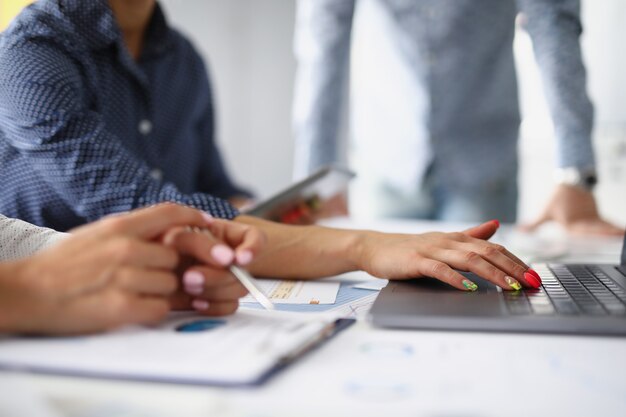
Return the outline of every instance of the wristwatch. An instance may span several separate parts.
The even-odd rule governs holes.
[[[574,167],[558,168],[555,173],[555,179],[557,184],[564,185],[576,186],[588,191],[592,191],[598,181],[595,169],[588,169],[584,170]]]

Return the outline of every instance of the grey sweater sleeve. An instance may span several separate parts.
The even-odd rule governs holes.
[[[586,73],[582,57],[579,39],[582,32],[579,0],[517,0],[518,8],[523,15],[524,27],[530,34],[536,59],[540,68],[543,84],[554,125],[557,142],[557,163],[559,167],[591,168],[595,166],[591,137],[593,121],[593,107],[586,91]]]
[[[65,238],[67,234],[55,231],[51,229],[39,227],[16,219],[11,219],[4,216],[0,215],[0,261],[10,261],[30,256],[39,251],[48,247]]]
[[[338,134],[343,95],[350,49],[351,32],[355,5],[355,0],[298,0],[294,46],[298,67],[296,77],[293,118],[295,141],[294,177],[298,179],[308,174],[321,166],[338,161]]]

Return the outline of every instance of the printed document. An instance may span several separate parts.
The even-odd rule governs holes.
[[[259,287],[268,298],[275,304],[311,304],[315,305],[322,304],[334,304],[340,287],[340,282],[324,281],[303,281],[291,280],[269,279],[260,279],[256,281]],[[249,294],[240,300],[241,303],[256,303],[256,300]]]
[[[189,313],[174,313],[160,325],[153,327],[132,326],[109,334],[73,337],[37,338],[4,337],[0,343],[0,369],[14,369],[74,375],[128,379],[233,386],[259,383],[275,368],[333,333],[336,316],[300,315],[278,312],[247,310],[225,318],[211,318]]]

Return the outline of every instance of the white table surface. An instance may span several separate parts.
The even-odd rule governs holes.
[[[363,320],[289,367],[257,389],[225,389],[149,383],[139,383],[0,372],[0,416],[58,417],[169,416],[435,416],[626,416],[626,338],[531,335],[386,330],[373,328]],[[534,236],[524,235],[505,225],[496,240],[515,248],[527,259],[576,260],[617,263],[621,247],[621,239],[594,238],[570,239],[555,229],[547,229]],[[328,223],[338,227],[368,228],[409,233],[431,230],[458,230],[467,226],[427,222],[394,221],[361,223],[340,219]]]

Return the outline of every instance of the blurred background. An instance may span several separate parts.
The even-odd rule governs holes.
[[[231,173],[239,182],[252,188],[260,197],[267,196],[292,182],[293,165],[293,134],[291,124],[294,76],[296,68],[293,52],[293,37],[296,7],[294,0],[160,0],[172,24],[192,39],[203,55],[210,69],[217,102],[218,140]],[[588,74],[588,90],[595,106],[594,144],[597,155],[600,182],[596,192],[602,214],[621,225],[626,225],[626,105],[626,2],[622,0],[582,0],[583,39],[583,52]],[[553,186],[554,148],[553,130],[528,35],[518,27],[514,46],[520,89],[523,121],[520,148],[521,161],[519,214],[521,220],[530,219],[542,208]],[[357,7],[352,50],[352,83],[373,83],[378,73],[371,65],[371,51],[363,47],[368,35],[362,27],[376,28],[373,0],[360,0]],[[27,1],[0,1],[0,29],[5,27],[12,17]],[[350,137],[350,104],[345,111],[343,135],[346,140]],[[388,88],[403,91],[400,79]],[[396,65],[391,56],[385,67]]]
[[[290,183],[293,169],[293,136],[291,126],[293,87],[296,65],[293,55],[293,33],[295,14],[295,1],[289,0],[163,0],[173,24],[192,38],[210,64],[218,100],[219,138],[233,176],[256,190],[260,196],[265,196]],[[596,109],[594,143],[597,154],[600,183],[596,191],[602,214],[622,225],[626,224],[626,75],[626,26],[626,3],[622,0],[582,1],[582,13],[584,29],[582,40],[584,58],[588,73],[588,89]],[[515,41],[515,50],[521,97],[523,123],[520,145],[521,164],[520,177],[520,219],[530,219],[542,208],[551,191],[555,152],[552,125],[533,54],[529,36],[518,28]],[[353,43],[353,71],[366,72],[352,75],[352,80],[375,82],[376,70],[359,62],[370,62],[367,48],[361,47],[367,37],[362,28],[375,26],[372,0],[360,0],[356,13]],[[349,109],[346,113],[344,134],[346,138],[350,136]],[[384,66],[395,65],[391,59]],[[389,88],[403,89],[401,84]]]

